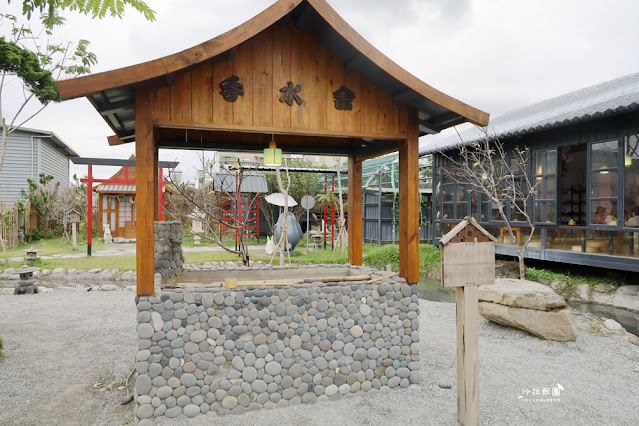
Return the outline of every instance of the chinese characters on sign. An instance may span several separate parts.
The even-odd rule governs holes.
[[[239,77],[233,75],[228,78],[223,80],[219,85],[221,89],[220,93],[226,101],[233,102],[237,100],[239,95],[243,96],[244,94],[243,85],[239,81]]]
[[[304,102],[298,94],[301,90],[301,86],[299,84],[294,87],[292,81],[288,81],[286,86],[281,88],[280,91],[284,93],[279,99],[280,102],[286,102],[290,106],[292,106],[294,101],[299,105],[300,105]]]
[[[352,110],[353,105],[352,104],[353,100],[355,99],[355,95],[353,91],[349,89],[342,85],[337,91],[333,92],[335,107],[338,110]]]
[[[244,95],[244,91],[243,84],[239,82],[239,76],[232,75],[231,77],[225,79],[219,83],[220,93],[226,101],[231,102],[237,101],[238,97]],[[352,110],[353,106],[353,101],[356,97],[353,91],[342,85],[337,91],[333,92],[335,107],[338,110]],[[302,89],[300,84],[294,85],[292,81],[288,81],[286,86],[279,89],[284,94],[279,98],[279,102],[286,103],[291,107],[295,101],[300,106],[304,101],[298,94]]]
[[[560,384],[558,383],[554,386],[550,386],[542,388],[527,388],[523,389],[518,398],[526,402],[560,402],[561,391],[565,388]]]

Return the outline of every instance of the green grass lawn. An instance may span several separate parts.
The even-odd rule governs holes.
[[[6,249],[9,257],[22,257],[26,255],[22,250],[30,248],[31,246],[43,251],[38,254],[41,255],[50,255],[68,253],[86,253],[87,249],[87,243],[86,234],[78,232],[77,239],[78,250],[74,250],[72,244],[67,244],[67,241],[65,237],[61,237],[35,241],[31,243],[20,244],[18,246]],[[97,250],[104,249],[106,246],[103,241],[97,239],[97,235],[94,235],[92,242],[92,251],[95,252]]]

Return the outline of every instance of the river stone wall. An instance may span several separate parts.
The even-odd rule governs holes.
[[[357,282],[300,284],[273,288],[212,288],[189,291],[177,289],[138,298],[138,340],[135,424],[146,425],[169,418],[188,418],[205,415],[212,416],[336,399],[346,394],[375,393],[388,388],[404,388],[419,383],[418,287],[400,278],[391,278],[375,283]],[[362,267],[353,267],[357,275],[373,272],[380,276],[385,273]]]
[[[185,258],[183,257],[182,243],[183,236],[182,231],[182,224],[178,221],[154,221],[154,243],[155,248],[154,257],[154,262],[155,272],[160,273],[163,277],[167,277],[179,276],[182,272]]]

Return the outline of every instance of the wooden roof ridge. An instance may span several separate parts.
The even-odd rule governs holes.
[[[468,225],[470,224],[472,225],[481,232],[495,242],[498,242],[495,236],[491,234],[485,229],[472,217],[467,216],[453,228],[445,235],[439,240],[441,246],[445,245]]]
[[[325,0],[279,0],[248,21],[210,40],[180,52],[160,58],[121,68],[71,79],[58,81],[57,86],[63,101],[97,93],[105,90],[137,84],[177,72],[209,60],[228,51],[253,37],[284,18],[298,6],[306,2],[323,19],[348,43],[378,67],[414,92],[480,126],[488,125],[489,114],[473,107],[434,88],[405,70],[377,49],[352,28]]]
[[[88,95],[113,88],[131,85],[173,73],[209,60],[227,51],[251,38],[275,23],[290,12],[305,0],[278,0],[277,2],[244,23],[214,38],[195,46],[177,53],[145,62],[117,69],[70,79],[58,81],[56,85],[63,101]]]
[[[334,29],[355,48],[380,68],[411,89],[435,103],[468,119],[471,123],[481,126],[487,126],[489,119],[489,114],[473,107],[436,89],[422,81],[404,69],[376,48],[356,31],[324,0],[306,0],[320,15]]]

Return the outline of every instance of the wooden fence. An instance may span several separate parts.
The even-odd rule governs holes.
[[[20,242],[20,229],[23,231],[22,235],[28,235],[31,231],[32,216],[36,216],[34,212],[32,212],[31,206],[29,201],[27,201],[23,214],[21,215],[18,203],[0,203],[0,236],[4,241],[7,248],[17,246]]]

